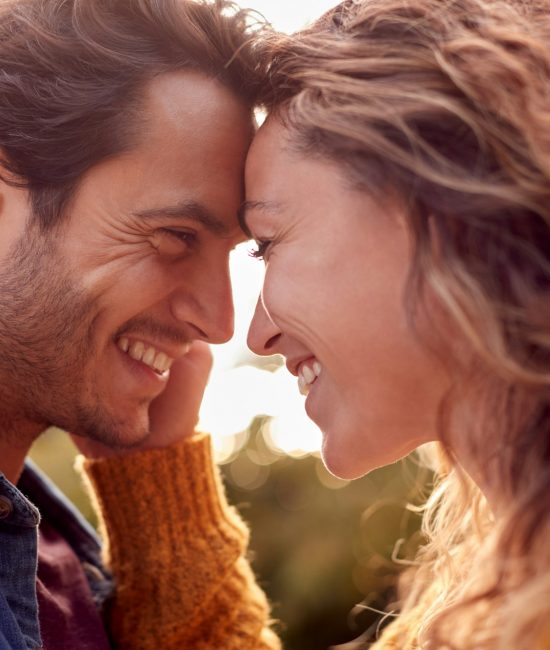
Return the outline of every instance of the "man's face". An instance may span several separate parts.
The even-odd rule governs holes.
[[[93,167],[82,180],[61,229],[42,235],[30,218],[26,191],[1,184],[0,231],[0,381],[4,387],[0,405],[7,421],[57,425],[112,445],[131,445],[148,434],[148,405],[164,388],[170,361],[185,354],[191,341],[198,339],[218,344],[230,338],[233,328],[233,310],[228,269],[229,252],[242,237],[235,217],[242,198],[243,167],[252,132],[250,113],[228,89],[198,73],[188,71],[159,75],[145,91],[144,115],[138,143],[131,151]]]

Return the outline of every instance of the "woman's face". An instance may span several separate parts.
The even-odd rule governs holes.
[[[410,257],[410,243],[404,220],[397,207],[381,207],[365,193],[351,188],[345,177],[345,170],[333,163],[292,153],[287,149],[288,135],[281,123],[271,119],[261,128],[250,150],[246,172],[247,200],[244,211],[246,224],[264,252],[266,271],[264,286],[249,333],[249,347],[260,355],[279,353],[286,357],[287,366],[307,392],[306,411],[323,432],[323,458],[328,468],[339,477],[354,478],[384,464],[392,463],[420,444],[434,439],[437,406],[449,382],[439,364],[422,348],[407,325],[403,302]]]

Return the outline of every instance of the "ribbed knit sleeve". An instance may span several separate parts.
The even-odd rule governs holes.
[[[271,650],[280,648],[279,640],[269,627],[269,606],[244,556],[247,547],[248,531],[235,509],[228,505],[217,469],[212,462],[210,438],[200,435],[165,449],[137,452],[127,456],[93,461],[81,459],[78,464],[82,470],[99,514],[106,564],[112,569],[116,583],[116,593],[109,615],[110,633],[118,650]]]

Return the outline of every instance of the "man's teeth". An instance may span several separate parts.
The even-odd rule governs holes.
[[[127,337],[122,337],[117,342],[118,346],[122,351],[127,353],[130,357],[137,361],[140,361],[158,373],[162,374],[169,370],[174,360],[164,353],[157,350],[153,347],[147,345],[140,341],[132,341],[131,343]]]
[[[321,374],[322,366],[317,360],[311,366],[304,364],[301,365],[298,371],[298,384],[299,390],[302,395],[308,395],[311,386]]]

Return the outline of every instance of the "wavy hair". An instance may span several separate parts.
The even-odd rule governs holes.
[[[422,337],[421,321],[431,320],[439,335],[425,344],[444,353],[455,383],[440,407],[438,481],[424,513],[423,526],[427,541],[414,566],[401,580],[402,613],[383,635],[379,647],[489,649],[541,648],[550,646],[550,339],[550,9],[546,2],[531,0],[347,0],[299,35],[273,39],[270,81],[263,98],[268,110],[278,112],[288,128],[290,145],[299,153],[330,158],[343,166],[352,182],[382,200],[396,196],[405,206],[414,249],[405,302],[411,324]],[[492,485],[492,505],[456,459],[465,455],[474,461],[468,469],[478,482]]]
[[[131,148],[139,137],[141,122],[139,110],[145,84],[160,73],[192,68],[225,84],[252,109],[261,78],[258,72],[258,39],[253,36],[262,26],[256,15],[238,8],[233,2],[222,0],[0,0],[0,143],[4,180],[28,188],[34,214],[43,229],[55,225],[63,216],[80,179],[87,170],[101,161]]]

